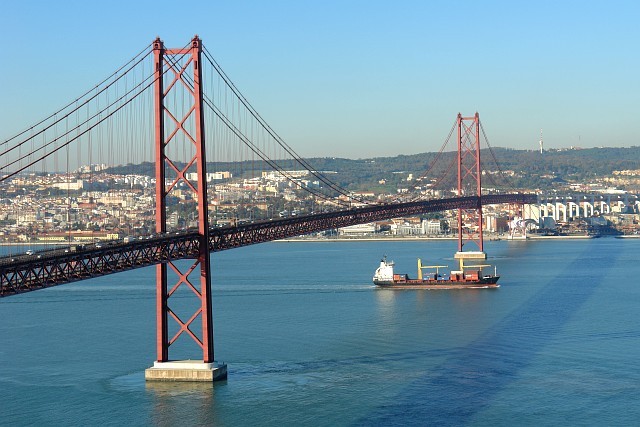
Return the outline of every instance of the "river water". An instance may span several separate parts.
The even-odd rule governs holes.
[[[485,249],[502,278],[497,290],[381,290],[373,287],[370,279],[383,254],[396,261],[396,270],[415,274],[416,259],[453,266],[454,241],[376,242],[274,242],[213,254],[212,259],[216,359],[228,363],[229,380],[212,384],[146,384],[143,372],[155,359],[155,269],[148,268],[0,299],[0,425],[219,425],[315,426],[368,425],[633,425],[640,417],[640,370],[636,367],[640,356],[640,239],[601,239],[512,242],[487,242]]]

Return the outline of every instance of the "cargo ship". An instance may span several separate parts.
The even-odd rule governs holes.
[[[485,264],[478,264],[465,266],[462,258],[460,258],[460,270],[451,271],[448,277],[440,275],[440,269],[449,267],[439,265],[423,266],[420,258],[418,260],[418,273],[416,279],[410,278],[408,274],[398,274],[394,272],[394,261],[387,261],[386,255],[381,261],[373,277],[373,283],[382,288],[405,289],[476,289],[495,288],[499,287],[498,281],[499,277],[494,267],[494,274],[483,274],[482,268],[490,266]],[[423,270],[429,270],[424,273]]]

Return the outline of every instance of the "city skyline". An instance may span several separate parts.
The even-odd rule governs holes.
[[[606,6],[551,2],[517,5],[505,2],[478,4],[463,2],[458,9],[444,3],[404,2],[393,6],[380,2],[279,3],[242,2],[220,5],[200,5],[196,16],[175,12],[168,2],[111,3],[107,10],[92,4],[28,2],[3,5],[6,24],[0,31],[0,38],[5,42],[7,63],[0,71],[0,89],[3,95],[0,123],[2,141],[27,128],[96,84],[158,36],[170,47],[183,46],[197,33],[230,77],[270,125],[303,157],[369,158],[439,151],[459,111],[466,116],[479,112],[492,147],[538,150],[541,128],[544,132],[544,148],[640,146],[640,138],[625,125],[634,120],[639,85],[633,73],[639,66],[634,44],[640,37],[634,19],[640,6],[630,2],[615,2]]]

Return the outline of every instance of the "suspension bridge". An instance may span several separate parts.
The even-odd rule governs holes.
[[[355,195],[315,168],[280,137],[245,98],[196,35],[186,46],[168,50],[159,38],[99,84],[54,113],[3,142],[0,148],[0,191],[14,195],[14,202],[41,203],[20,191],[27,181],[43,199],[56,198],[63,211],[60,228],[67,228],[66,245],[8,255],[0,259],[0,298],[86,279],[156,265],[157,287],[157,356],[155,366],[147,371],[148,379],[181,380],[211,380],[226,377],[226,365],[217,366],[214,357],[211,284],[211,253],[330,229],[419,214],[456,210],[458,214],[458,246],[461,253],[469,243],[482,253],[482,206],[494,204],[536,204],[536,195],[511,192],[484,195],[481,183],[480,139],[484,133],[477,113],[472,117],[458,116],[441,151],[418,181],[431,183],[402,198],[370,201]],[[111,226],[117,217],[121,225],[137,220],[122,211],[122,197],[101,217],[95,200],[110,192],[110,182],[96,165],[119,163],[123,171],[144,163],[153,167],[153,212],[137,212],[153,218],[153,231],[143,239],[117,239],[79,244],[71,241],[80,202],[95,208],[94,226]],[[457,129],[457,154],[442,174],[458,169],[454,197],[425,198],[425,188],[439,185],[435,173],[445,146]],[[274,207],[284,199],[309,201],[320,209],[284,218],[276,216],[277,209],[265,209],[270,200]],[[197,362],[177,363],[170,358],[170,346],[184,337],[190,337],[201,357]],[[231,205],[252,212],[251,220],[220,226],[211,219],[212,213]],[[179,313],[171,304],[173,294],[186,289],[196,300],[194,313]],[[135,198],[150,197],[132,181],[130,186]],[[192,260],[188,268],[180,267],[175,260]]]

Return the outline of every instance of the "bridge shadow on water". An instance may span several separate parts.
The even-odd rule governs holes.
[[[601,273],[598,277],[584,275],[580,277],[581,266],[591,261],[587,249],[574,260],[566,266],[560,274],[542,287],[539,292],[495,327],[465,347],[455,350],[448,355],[446,362],[411,383],[398,394],[363,418],[357,421],[354,425],[464,425],[472,422],[475,415],[491,405],[498,394],[519,378],[519,373],[526,369],[540,352],[567,323],[603,282],[612,263],[602,267]],[[569,282],[566,278],[573,277]]]

